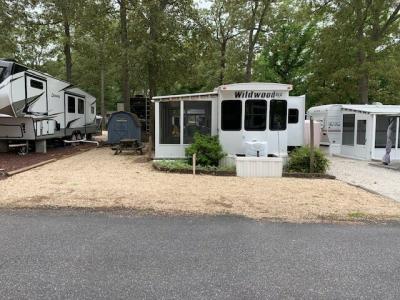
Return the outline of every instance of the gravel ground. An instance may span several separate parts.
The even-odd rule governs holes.
[[[388,199],[348,185],[339,181],[322,179],[270,178],[253,178],[219,177],[200,175],[171,174],[155,171],[144,156],[124,155],[115,156],[110,148],[98,148],[16,175],[0,182],[0,207],[40,207],[44,206],[106,208],[120,207],[167,213],[206,214],[229,214],[242,215],[254,218],[279,218],[287,220],[318,220],[322,218],[347,219],[354,215],[381,218],[398,218],[400,214],[400,204]]]
[[[331,165],[328,173],[336,176],[339,180],[371,190],[375,192],[393,199],[400,202],[400,172],[388,169],[371,166],[368,161],[355,160],[338,157],[330,157]]]

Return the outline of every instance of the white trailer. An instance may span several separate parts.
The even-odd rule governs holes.
[[[341,144],[342,117],[342,105],[338,104],[333,104],[331,105],[327,105],[317,106],[310,108],[307,112],[307,117],[309,120],[311,116],[314,121],[318,121],[321,125],[321,131],[320,144],[328,146],[331,144]]]
[[[331,145],[336,144],[332,151],[335,154],[346,157],[367,160],[381,160],[387,151],[388,141],[390,137],[390,155],[393,160],[400,160],[400,140],[399,136],[400,112],[400,105],[384,105],[380,104],[364,105],[353,105],[338,104],[332,105],[319,106],[309,109],[307,114],[308,118],[311,116],[316,120],[320,120],[321,124],[325,125],[325,136],[323,132],[321,138],[325,138],[324,144]],[[388,131],[390,125],[390,134],[388,137]]]
[[[305,111],[304,105],[305,97],[290,97],[289,93],[292,89],[292,85],[272,83],[238,83],[217,87],[213,92],[179,95],[159,96],[152,99],[155,103],[155,158],[185,158],[185,149],[193,140],[194,131],[218,136],[224,151],[231,156],[243,156],[246,152],[246,142],[258,141],[267,144],[267,155],[287,157],[288,147],[303,146],[304,119]]]
[[[37,148],[45,148],[46,140],[60,138],[80,139],[85,135],[90,135],[96,132],[96,99],[91,95],[67,82],[55,78],[47,74],[30,69],[13,61],[5,60],[0,60],[0,142],[14,141],[35,141]]]

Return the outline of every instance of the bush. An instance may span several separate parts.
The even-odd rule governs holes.
[[[302,147],[298,148],[291,152],[288,164],[288,172],[295,172],[310,173],[310,147]],[[325,173],[329,165],[329,161],[326,156],[320,149],[314,149],[314,173]]]
[[[195,133],[194,138],[194,142],[187,149],[186,147],[185,153],[188,159],[188,163],[192,165],[192,157],[195,152],[196,154],[196,164],[203,166],[219,166],[219,160],[226,155],[223,151],[217,136],[204,135],[199,133]]]
[[[192,165],[191,165],[186,161],[188,160],[157,160],[153,161],[153,166],[157,169],[165,171],[174,172],[186,171],[189,173],[193,172],[192,171]],[[236,170],[234,166],[227,167],[207,166],[196,166],[196,172],[199,172],[204,171],[210,173],[214,173],[212,172],[218,173],[222,172],[223,173],[235,173],[235,169]]]

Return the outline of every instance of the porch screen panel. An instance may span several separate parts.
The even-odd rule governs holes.
[[[180,144],[180,102],[162,102],[159,104],[160,112],[160,144]]]
[[[376,117],[376,121],[375,142],[375,148],[386,148],[387,136],[387,130],[390,123],[390,121],[391,117],[383,115],[377,115]],[[393,142],[392,148],[395,148],[396,138],[397,119],[396,118],[394,125],[391,138]]]
[[[357,123],[357,145],[365,145],[366,143],[366,120],[358,120]]]
[[[211,101],[184,101],[184,144],[188,144],[193,143],[193,138],[195,133],[198,132],[202,134],[206,134],[211,135]]]
[[[342,143],[343,145],[354,146],[355,123],[355,114],[344,114],[343,117],[343,124]]]

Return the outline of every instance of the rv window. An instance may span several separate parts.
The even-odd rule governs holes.
[[[291,124],[297,124],[299,120],[299,110],[297,109],[289,109],[288,112],[288,123]]]
[[[267,102],[264,100],[247,100],[245,103],[245,130],[250,131],[264,131],[266,128],[266,120],[267,106]]]
[[[12,74],[16,74],[22,72],[24,72],[28,70],[26,67],[16,64],[15,63]]]
[[[1,67],[0,65],[0,83],[5,79],[3,78],[5,74],[6,68],[5,67]]]
[[[221,129],[227,131],[239,131],[241,130],[242,122],[242,101],[238,100],[224,100],[226,101],[222,101],[221,108]]]
[[[78,114],[84,114],[84,100],[82,99],[78,99]]]
[[[189,144],[193,142],[194,133],[198,132],[202,134],[211,134],[211,101],[184,101],[184,144]]]
[[[30,81],[30,86],[36,89],[40,89],[43,90],[43,82],[32,79]]]
[[[343,117],[343,124],[342,143],[343,145],[354,146],[354,141],[355,121],[355,115],[353,114],[344,114]]]
[[[75,98],[70,96],[68,98],[68,113],[75,113]]]
[[[386,148],[387,138],[387,131],[390,124],[390,122],[392,118],[388,116],[381,115],[377,115],[376,118],[376,122],[375,143],[375,148]],[[396,138],[397,119],[393,119],[394,124],[392,125],[393,127],[391,139],[392,139],[392,148],[395,148]]]
[[[275,131],[286,130],[287,116],[287,101],[285,100],[271,100],[270,103],[270,117],[269,126],[271,131]]]
[[[95,113],[95,109],[94,106],[91,106],[91,114],[94,114]]]
[[[180,102],[163,102],[159,104],[160,110],[160,144],[180,144]]]

